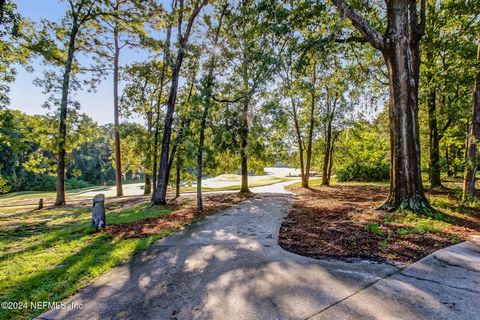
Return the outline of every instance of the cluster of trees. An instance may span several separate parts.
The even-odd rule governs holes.
[[[19,16],[12,1],[6,0],[1,7],[1,64],[3,101],[8,101],[8,83],[14,79],[13,62],[28,65],[29,57],[39,56],[53,68],[37,81],[49,96],[45,105],[53,110],[48,120],[57,122],[48,151],[55,154],[57,205],[65,204],[65,175],[74,172],[75,155],[101,154],[96,146],[109,152],[115,171],[117,195],[122,196],[122,174],[140,169],[145,176],[145,194],[152,194],[152,204],[166,204],[167,186],[182,179],[197,180],[198,210],[203,208],[201,190],[202,176],[219,172],[240,172],[242,176],[241,192],[248,192],[248,177],[251,172],[261,172],[264,164],[282,161],[301,168],[302,186],[308,187],[312,171],[321,171],[323,184],[328,185],[334,172],[340,180],[390,180],[390,197],[382,207],[387,210],[407,208],[417,211],[429,210],[422,179],[422,168],[428,170],[431,187],[440,187],[442,169],[451,175],[464,171],[465,199],[474,196],[478,153],[476,143],[480,136],[480,80],[478,52],[479,1],[396,0],[359,2],[337,0],[325,1],[243,0],[239,1],[173,0],[168,6],[152,0],[64,0],[69,6],[61,22],[48,21],[33,24]],[[88,144],[73,135],[82,130],[86,117],[76,114],[79,107],[72,93],[86,87],[93,87],[108,74],[113,74],[113,126],[95,128],[96,134],[86,134]],[[122,51],[140,49],[139,60],[129,65],[121,64]],[[120,124],[120,116],[144,118],[144,125]],[[2,181],[11,179],[2,165]],[[92,176],[81,169],[76,175]],[[111,167],[102,171],[107,179]]]
[[[56,178],[55,174],[57,163],[55,155],[57,150],[55,139],[57,132],[57,116],[30,116],[16,110],[0,110],[0,173],[0,193],[29,190],[44,191],[54,191],[56,187]],[[66,150],[66,189],[76,189],[90,186],[109,185],[115,184],[115,145],[113,125],[100,126],[89,117],[84,114],[70,112]],[[144,162],[145,156],[143,145],[147,133],[143,125],[132,123],[123,123],[120,127],[120,133],[123,138],[121,148],[121,158],[122,170],[121,177],[123,181],[140,181],[144,176],[146,166]]]

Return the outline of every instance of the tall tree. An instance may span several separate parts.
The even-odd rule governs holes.
[[[472,118],[470,127],[471,129],[468,139],[466,155],[467,157],[467,161],[464,178],[463,189],[463,199],[464,201],[474,197],[476,193],[475,185],[476,179],[475,177],[478,165],[478,148],[477,144],[480,139],[480,71],[477,72],[473,89],[472,100]],[[480,35],[479,33],[477,55],[477,64],[480,64]]]
[[[121,53],[124,48],[131,47],[142,48],[141,42],[137,40],[144,38],[146,35],[143,24],[152,14],[156,13],[157,6],[150,1],[108,0],[106,6],[109,14],[99,21],[97,28],[99,33],[95,40],[97,53],[100,59],[106,59],[109,66],[113,74],[113,105],[114,125],[115,147],[115,157],[121,158],[120,137],[119,82],[120,82],[120,61]],[[116,161],[116,197],[123,196],[121,161]],[[99,40],[101,35],[103,35],[103,39]]]
[[[390,96],[389,111],[390,109],[391,159],[390,192],[388,200],[380,208],[391,212],[400,209],[409,209],[416,212],[430,211],[430,206],[425,196],[421,175],[420,156],[420,146],[418,112],[418,91],[420,60],[420,41],[424,34],[425,28],[425,0],[422,0],[419,8],[416,0],[390,0],[385,2],[387,26],[383,35],[375,29],[355,10],[343,0],[331,0],[342,14],[349,18],[353,25],[366,39],[370,44],[382,53],[387,67],[389,80]]]
[[[276,37],[272,31],[277,22],[269,17],[269,13],[275,14],[262,4],[249,0],[239,2],[226,21],[227,39],[229,48],[225,55],[231,67],[231,72],[227,83],[224,88],[228,88],[234,95],[230,93],[227,99],[214,99],[218,102],[224,102],[234,104],[238,107],[238,127],[237,134],[239,142],[239,150],[241,166],[241,192],[249,192],[248,182],[249,168],[248,170],[249,134],[253,124],[255,101],[256,96],[271,77],[276,67],[276,53],[282,49],[280,37]]]
[[[154,114],[158,106],[158,91],[162,90],[161,78],[163,71],[163,63],[157,60],[153,60],[143,63],[134,63],[124,67],[124,78],[126,83],[120,101],[120,105],[122,112],[122,116],[127,118],[133,113],[140,116],[145,119],[147,134],[145,142],[146,146],[144,151],[145,157],[144,165],[145,169],[145,183],[144,194],[147,195],[151,194],[151,179],[154,172],[152,167],[154,157],[153,142]]]
[[[60,24],[49,22],[45,22],[45,29],[40,32],[40,41],[33,47],[37,50],[50,62],[62,67],[61,84],[60,86],[61,98],[59,102],[55,102],[59,108],[59,116],[58,133],[56,142],[57,146],[57,180],[55,205],[65,205],[65,173],[66,163],[65,163],[67,136],[67,116],[69,104],[73,103],[70,98],[70,93],[72,85],[72,72],[76,73],[81,71],[76,60],[76,52],[88,48],[88,42],[93,38],[91,34],[93,20],[106,13],[103,1],[85,0],[66,0],[68,7],[65,15]],[[43,82],[47,86],[47,90],[56,90],[56,85],[51,83],[52,79],[48,79]],[[50,34],[54,34],[58,39],[49,39]],[[73,83],[77,89],[80,85],[77,80]],[[58,47],[57,43],[63,43],[63,50]],[[61,52],[66,50],[66,56]]]
[[[181,68],[185,55],[189,38],[196,18],[202,9],[206,4],[208,0],[202,0],[198,1],[192,0],[189,4],[190,8],[184,6],[184,0],[179,0],[177,15],[178,15],[177,28],[177,45],[178,47],[175,60],[171,65],[172,71],[171,84],[164,124],[160,158],[159,163],[158,181],[154,196],[152,200],[152,204],[166,204],[166,195],[169,177],[169,164],[170,144],[175,107]],[[184,14],[191,8],[191,12],[184,30],[183,22]]]
[[[210,57],[207,69],[206,74],[202,80],[201,87],[201,94],[203,109],[201,113],[199,136],[197,155],[197,184],[196,188],[197,196],[197,211],[203,211],[202,186],[203,164],[203,157],[205,141],[205,131],[210,110],[211,107],[214,82],[214,73],[216,69],[219,51],[219,42],[223,19],[229,4],[225,3],[220,9],[218,16],[218,21],[216,26],[210,25],[210,30],[213,35],[213,37],[210,48]]]

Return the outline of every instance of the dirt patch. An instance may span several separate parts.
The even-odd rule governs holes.
[[[129,238],[146,237],[161,233],[169,230],[178,228],[195,220],[215,213],[244,201],[251,197],[254,194],[232,193],[226,194],[211,194],[205,195],[203,200],[204,210],[200,212],[196,210],[195,198],[180,198],[164,207],[174,210],[173,212],[159,217],[146,219],[124,224],[108,225],[105,231],[114,237],[125,239]]]
[[[315,187],[308,189],[297,187],[289,188],[296,196],[291,210],[280,228],[279,243],[284,249],[302,255],[314,258],[323,258],[328,257],[349,260],[365,259],[404,264],[414,262],[436,250],[466,239],[472,234],[480,233],[480,214],[456,213],[452,216],[441,212],[431,217],[416,217],[404,212],[393,214],[375,210],[388,196],[388,188],[378,186],[341,185],[332,187]],[[454,195],[444,190],[450,198],[454,201]]]

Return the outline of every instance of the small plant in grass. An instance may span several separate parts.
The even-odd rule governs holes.
[[[462,240],[457,236],[455,235],[451,237],[450,241],[451,243],[456,244],[460,242]]]
[[[397,219],[396,214],[394,213],[388,213],[384,215],[383,220],[385,224],[389,224],[394,223]]]
[[[378,243],[381,249],[382,248],[384,250],[388,249],[388,243],[387,239],[385,239],[383,240]]]
[[[380,227],[377,223],[373,222],[368,222],[364,227],[364,231],[380,236],[384,236],[384,234]]]

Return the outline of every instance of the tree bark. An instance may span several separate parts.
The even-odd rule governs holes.
[[[470,126],[470,132],[466,151],[467,155],[464,178],[463,189],[463,200],[465,201],[475,197],[476,193],[475,184],[476,180],[475,177],[478,165],[478,149],[477,144],[480,139],[480,72],[477,72],[472,96],[473,98],[472,122]],[[480,43],[479,41],[477,52],[477,62],[480,62]]]
[[[179,50],[177,57],[177,61],[172,73],[171,88],[167,105],[167,110],[164,123],[164,128],[161,149],[157,186],[155,195],[153,199],[153,204],[158,205],[158,204],[165,205],[166,203],[166,194],[168,183],[168,165],[170,144],[175,106],[177,94],[180,71],[184,56],[185,46]]]
[[[306,154],[305,177],[306,178],[302,182],[302,187],[309,188],[310,169],[311,165],[312,151],[313,138],[314,124],[314,113],[316,100],[315,99],[315,94],[316,72],[316,64],[314,64],[313,69],[313,88],[311,93],[310,116],[307,147]]]
[[[429,95],[428,104],[429,127],[430,145],[430,161],[429,165],[430,169],[429,175],[431,188],[441,188],[441,177],[440,166],[439,137],[437,121],[436,112],[436,88],[432,88]]]
[[[356,12],[343,0],[332,0],[342,13],[350,19],[352,23],[367,39],[373,46],[382,52],[388,71],[390,96],[389,107],[391,158],[390,179],[390,195],[385,204],[379,208],[383,210],[392,211],[400,209],[409,209],[415,212],[429,212],[431,208],[425,196],[421,177],[419,129],[418,118],[418,90],[420,59],[420,49],[419,44],[425,30],[425,0],[421,1],[419,11],[415,0],[391,0],[386,2],[388,23],[385,34],[381,35],[374,29]]]
[[[165,42],[163,63],[160,78],[160,85],[159,92],[157,100],[156,109],[156,117],[154,138],[153,153],[153,166],[152,175],[153,179],[152,184],[153,185],[152,200],[156,193],[157,183],[157,169],[158,145],[160,126],[160,116],[161,104],[165,79],[165,69],[167,64],[169,60],[170,48],[171,30],[172,26],[170,23],[167,28],[166,40]]]
[[[418,113],[418,87],[420,54],[418,40],[407,37],[408,31],[408,25],[404,22],[408,21],[408,6],[394,2],[394,6],[389,15],[392,24],[397,26],[388,48],[384,51],[384,56],[388,69],[390,89],[389,117],[390,122],[391,165],[390,172],[390,196],[386,203],[380,207],[384,210],[391,211],[401,209],[409,209],[415,212],[430,211],[430,206],[424,194],[423,184],[421,176]]]
[[[146,168],[144,190],[144,195],[150,195],[152,191],[151,182],[152,184],[151,178],[151,174],[149,173],[152,168],[152,156],[151,151],[152,153],[152,147],[150,143],[153,124],[153,110],[151,110],[147,112],[147,134],[149,139],[148,140],[149,142],[147,146],[146,158],[145,160]]]
[[[331,146],[329,154],[329,158],[330,158],[327,175],[328,186],[330,184],[332,168],[333,166],[333,155],[335,139],[332,139]]]
[[[447,170],[447,175],[450,179],[451,178],[454,176],[454,173],[452,169],[453,166],[450,155],[449,146],[446,146],[445,149],[445,155]]]
[[[248,185],[248,158],[247,154],[248,138],[248,130],[249,132],[248,123],[248,102],[246,102],[243,107],[242,122],[240,130],[240,144],[241,168],[241,187],[240,192],[245,193],[249,193],[250,191]]]
[[[181,173],[181,161],[180,152],[177,153],[176,162],[176,179],[175,184],[176,182],[176,186],[175,191],[176,189],[175,197],[178,198],[180,197],[180,191]]]
[[[115,160],[116,195],[118,197],[123,196],[122,177],[121,156],[120,128],[119,119],[119,97],[118,93],[119,75],[119,58],[120,54],[119,41],[119,33],[117,24],[116,24],[113,31],[114,39],[114,55],[113,78],[114,112],[114,126]]]
[[[74,17],[73,25],[70,33],[67,57],[64,70],[62,86],[62,94],[60,106],[59,128],[58,145],[57,181],[56,186],[56,195],[55,206],[65,205],[65,161],[66,149],[65,151],[67,130],[66,126],[70,78],[71,71],[74,57],[76,36],[78,32],[78,27],[76,19]]]
[[[326,129],[325,142],[325,148],[324,161],[322,173],[322,185],[329,186],[330,182],[329,175],[329,168],[331,160],[331,152],[332,130],[332,121],[333,117],[329,114],[328,117],[329,117]]]
[[[338,98],[338,95],[336,94],[332,104],[331,99],[327,94],[327,121],[325,131],[325,151],[323,168],[322,173],[322,185],[329,186],[330,184],[330,180],[332,160],[333,141],[332,134],[332,126],[335,115]]]
[[[195,19],[201,9],[208,2],[205,0],[195,6],[186,26],[185,34],[182,34],[183,9],[183,0],[179,1],[178,29],[177,33],[179,45],[175,63],[172,71],[171,86],[168,100],[164,126],[160,157],[157,187],[152,202],[153,205],[166,205],[166,197],[169,175],[169,152],[175,106],[177,95],[179,79],[181,68],[185,54],[189,36]]]
[[[304,153],[303,144],[300,127],[298,117],[297,111],[295,103],[292,98],[291,105],[292,103],[292,111],[295,129],[297,138],[297,142],[299,150],[299,156],[301,175],[301,181],[302,187],[308,187],[308,182],[306,182],[304,164]]]
[[[202,116],[200,128],[199,144],[197,154],[197,184],[196,188],[197,196],[197,210],[201,212],[203,210],[202,187],[202,183],[203,161],[203,156],[205,136],[205,132],[206,122],[208,115],[209,110],[210,98],[206,98],[208,99],[206,102],[207,104],[204,109]]]
[[[205,131],[210,108],[212,101],[212,91],[214,80],[214,75],[213,75],[216,65],[217,58],[214,52],[212,52],[208,71],[206,84],[204,90],[205,94],[204,101],[204,108],[201,119],[199,138],[199,142],[197,154],[197,184],[196,188],[197,196],[197,210],[201,212],[203,211],[202,185],[203,165],[203,157],[205,137]],[[228,6],[228,3],[223,6],[219,19],[218,25],[215,31],[215,35],[213,43],[213,47],[217,47],[218,43],[224,15]]]

